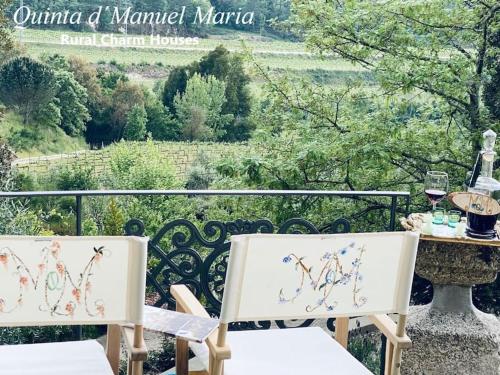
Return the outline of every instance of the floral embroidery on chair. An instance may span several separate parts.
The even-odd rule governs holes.
[[[36,269],[36,275],[28,268],[24,262],[12,249],[5,247],[0,250],[0,262],[4,271],[9,272],[9,266],[13,271],[12,275],[18,278],[19,290],[16,301],[9,307],[7,301],[0,296],[0,313],[11,313],[23,306],[24,293],[31,288],[35,290],[43,288],[44,295],[43,302],[39,307],[40,311],[48,312],[52,316],[67,316],[72,318],[79,308],[83,308],[89,317],[96,317],[105,318],[105,304],[103,300],[97,300],[92,303],[90,297],[92,293],[92,279],[94,266],[100,263],[103,257],[110,257],[111,251],[102,247],[94,248],[94,254],[79,275],[78,279],[74,279],[68,270],[61,256],[62,252],[61,242],[53,240],[48,247],[44,247],[40,252],[41,260]]]
[[[367,302],[367,298],[358,296],[361,290],[360,284],[363,278],[360,272],[360,268],[362,264],[362,258],[366,250],[364,245],[357,248],[354,242],[347,246],[336,251],[327,251],[320,259],[321,265],[321,269],[317,277],[313,277],[313,268],[306,265],[305,261],[306,257],[300,257],[293,253],[288,255],[281,260],[285,264],[293,264],[300,277],[299,285],[295,288],[293,297],[287,298],[282,287],[279,292],[279,303],[293,303],[302,293],[305,287],[311,288],[315,291],[320,292],[317,300],[312,304],[306,305],[305,312],[311,312],[323,306],[329,311],[333,311],[338,306],[338,302],[331,299],[334,288],[345,286],[352,285],[353,305],[355,308],[359,308]],[[351,263],[351,269],[347,272],[342,258],[351,251],[357,251],[357,256]]]

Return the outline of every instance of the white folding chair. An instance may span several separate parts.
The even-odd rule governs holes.
[[[201,346],[189,345],[205,366],[209,375],[302,375],[306,374],[331,375],[362,375],[371,373],[347,351],[349,317],[369,316],[374,324],[388,338],[385,375],[399,375],[401,363],[401,350],[411,346],[411,342],[404,332],[418,242],[418,236],[412,232],[320,235],[282,235],[262,234],[233,236],[221,312],[219,329]],[[235,332],[228,332],[228,323],[246,321],[330,318],[336,317],[336,341],[325,332],[319,327]],[[171,287],[178,310],[202,316],[208,315],[201,305],[185,286],[179,285]],[[181,343],[178,349],[178,369],[185,368],[187,346]],[[397,325],[389,317],[389,313],[400,314]]]
[[[143,361],[148,357],[143,338],[143,310],[145,295],[147,244],[147,238],[124,237],[0,237],[0,327],[68,325],[95,325],[108,324],[107,351],[95,341],[0,346],[0,375],[113,375],[118,375],[120,360],[120,344],[122,331],[128,347],[128,374],[133,375],[142,375]],[[119,327],[132,324],[134,328]]]

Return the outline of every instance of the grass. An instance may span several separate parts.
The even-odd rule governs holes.
[[[23,125],[21,117],[11,111],[7,111],[0,119],[0,139],[7,139],[9,144],[14,148],[18,157],[22,158],[71,152],[88,148],[83,137],[71,137],[67,135],[59,127],[45,127],[41,128],[38,124],[34,123]],[[35,135],[35,138],[27,135]],[[20,132],[24,129],[26,132]]]

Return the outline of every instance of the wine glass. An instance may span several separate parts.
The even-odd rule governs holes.
[[[448,177],[447,173],[443,172],[435,171],[428,171],[425,180],[425,193],[427,196],[433,207],[433,211],[437,210],[436,209],[436,205],[440,202],[446,197],[448,188]]]

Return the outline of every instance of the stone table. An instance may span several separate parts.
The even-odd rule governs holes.
[[[407,332],[413,342],[413,348],[403,352],[402,375],[466,374],[471,375],[500,375],[500,320],[495,316],[481,312],[472,305],[472,285],[494,283],[500,268],[500,241],[477,240],[468,238],[443,238],[421,235],[415,270],[418,275],[432,282],[434,291],[433,301],[429,305],[411,307],[408,319]]]

